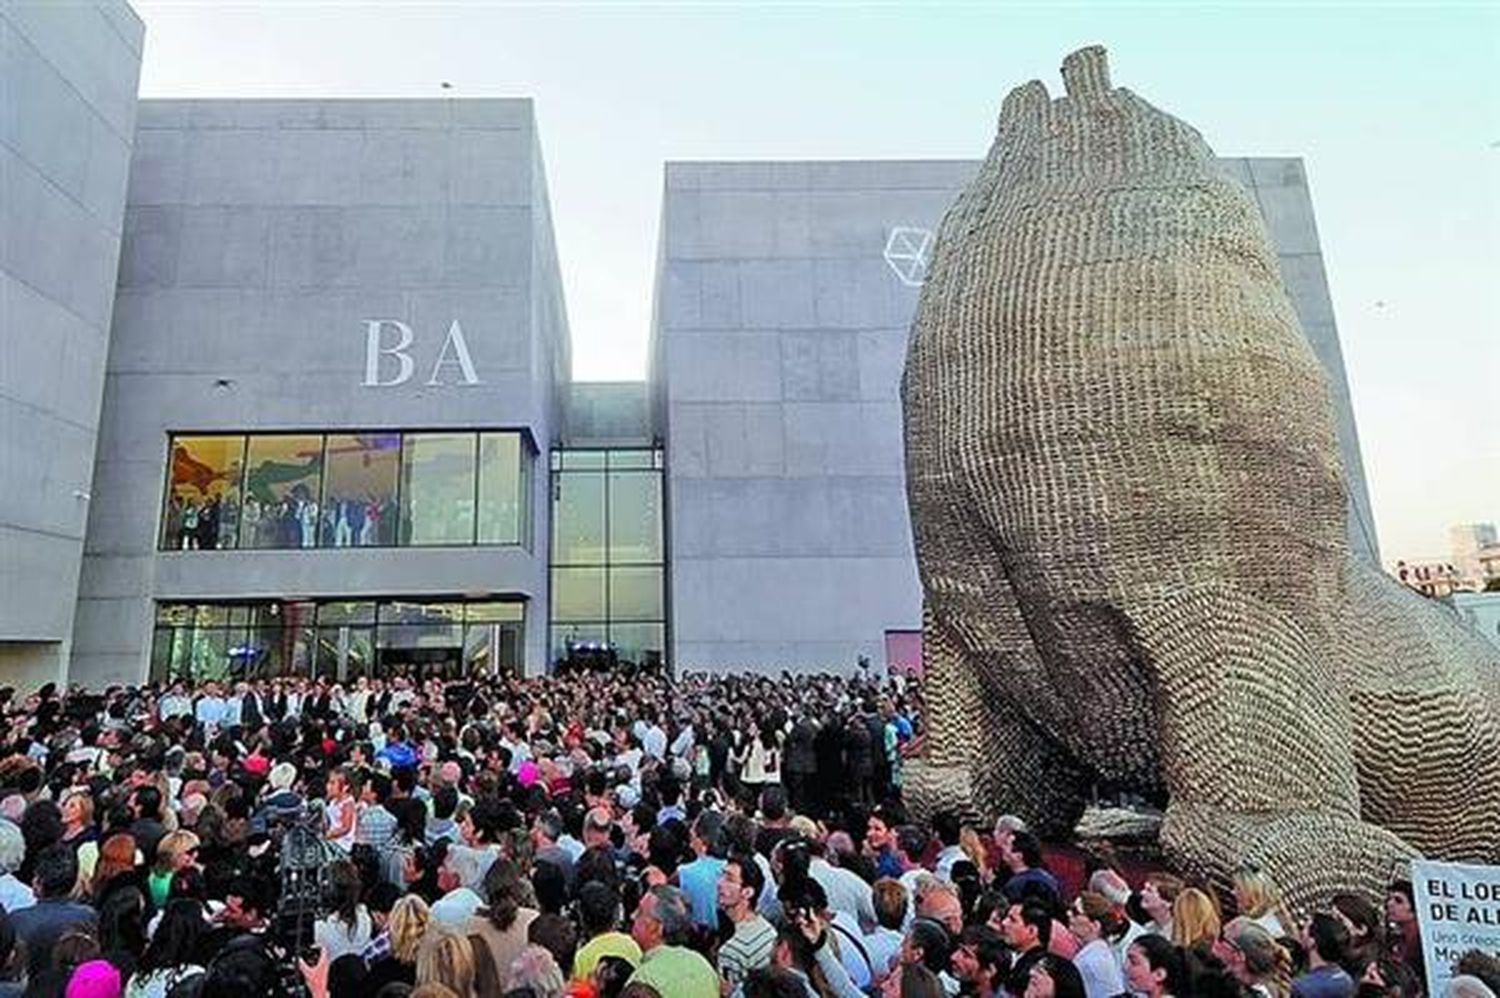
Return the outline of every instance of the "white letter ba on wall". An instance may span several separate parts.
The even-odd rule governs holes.
[[[416,363],[410,351],[415,341],[414,331],[407,323],[394,319],[365,319],[366,334],[365,369],[362,385],[366,387],[394,387],[408,382],[415,373]],[[438,351],[425,385],[440,386],[448,384],[475,385],[481,384],[459,321],[454,318]]]

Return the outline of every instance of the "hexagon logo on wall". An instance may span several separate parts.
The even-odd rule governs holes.
[[[929,262],[929,254],[933,241],[933,234],[929,229],[907,226],[898,226],[890,229],[884,252],[884,259],[901,282],[907,286],[920,287],[925,278]]]

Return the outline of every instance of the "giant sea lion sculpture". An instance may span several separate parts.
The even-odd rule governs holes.
[[[1091,786],[1103,782],[1168,800],[1160,841],[1171,861],[1221,882],[1242,861],[1266,867],[1301,905],[1348,887],[1378,891],[1413,854],[1500,861],[1500,656],[1450,615],[1350,556],[1345,496],[1328,387],[1287,297],[1260,212],[1194,129],[1111,83],[1102,47],[1072,53],[1061,67],[1067,95],[1054,100],[1036,80],[1014,90],[1003,102],[997,136],[980,172],[945,215],[912,331],[902,388],[909,501],[922,584],[929,741],[909,784],[919,807],[1015,812],[1051,835],[1071,832]]]

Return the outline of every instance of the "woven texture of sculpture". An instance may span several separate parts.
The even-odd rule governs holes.
[[[1062,65],[1066,95],[1053,100],[1039,81],[1020,86],[1003,101],[997,137],[978,175],[945,215],[912,332],[903,383],[908,493],[925,602],[924,646],[930,737],[909,781],[917,808],[1016,813],[1049,835],[1069,835],[1093,786],[1131,790],[1168,802],[1160,839],[1169,861],[1222,884],[1239,863],[1259,863],[1303,906],[1344,888],[1379,891],[1413,854],[1500,861],[1500,656],[1450,615],[1353,558],[1347,544],[1345,491],[1328,387],[1285,292],[1264,223],[1251,196],[1222,170],[1196,130],[1111,83],[1103,49],[1074,52]]]

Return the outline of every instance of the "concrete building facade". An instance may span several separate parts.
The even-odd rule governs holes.
[[[0,307],[0,607],[0,678],[30,685],[62,679],[68,661],[90,495],[135,119],[144,26],[123,0],[93,4],[8,3],[0,7]]]
[[[142,101],[137,134],[101,430],[71,676],[92,685],[148,675],[156,606],[238,603],[475,600],[519,603],[527,616],[546,621],[547,489],[545,467],[568,367],[566,322],[532,107],[529,101]],[[448,447],[443,431],[518,433],[529,465],[526,536],[505,544],[465,543],[461,535],[381,536],[368,546],[316,536],[289,545],[263,530],[252,540],[247,524],[291,503],[321,507],[308,513],[325,532],[333,498],[316,484],[290,498],[280,482],[253,482],[257,440],[284,463],[332,468],[337,448],[366,450],[360,461],[393,464],[397,434]],[[184,491],[188,510],[214,496],[236,509],[240,533],[212,539],[163,537],[163,503],[205,455],[173,450],[177,440],[248,438],[232,473]],[[542,661],[545,630],[531,626],[525,660]],[[289,433],[291,452],[271,435]],[[403,436],[401,454],[416,453]]]
[[[536,120],[530,100],[135,100],[143,28],[121,0],[85,4],[17,4],[0,11],[4,233],[0,275],[0,546],[0,686],[65,678],[90,686],[155,679],[293,673],[347,679],[383,670],[540,673],[566,659],[623,660],[678,669],[767,670],[919,664],[921,603],[905,495],[900,387],[909,327],[940,217],[977,166],[965,161],[668,163],[647,382],[576,385]],[[1349,485],[1352,545],[1366,558],[1378,558],[1348,391],[1304,171],[1297,159],[1225,159],[1263,209],[1301,323],[1330,377]]]

